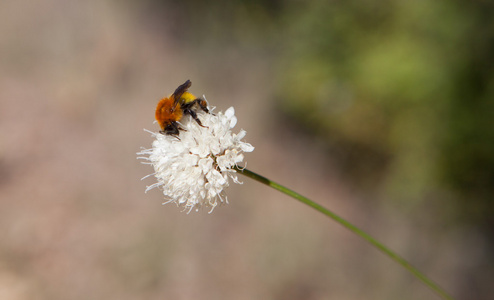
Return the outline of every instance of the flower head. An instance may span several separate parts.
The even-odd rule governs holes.
[[[146,191],[156,187],[160,187],[168,201],[164,203],[173,202],[189,211],[195,208],[208,207],[211,211],[219,204],[228,203],[224,190],[229,184],[230,177],[235,183],[240,183],[233,168],[243,161],[243,152],[253,152],[254,146],[242,141],[246,133],[243,129],[235,135],[232,131],[237,121],[232,106],[224,113],[220,112],[216,114],[200,113],[199,117],[204,127],[199,126],[190,116],[184,117],[182,127],[186,130],[181,130],[179,137],[157,133],[152,133],[155,138],[151,149],[145,149],[138,153],[154,167],[155,173],[151,174],[155,176],[158,182],[147,187]]]

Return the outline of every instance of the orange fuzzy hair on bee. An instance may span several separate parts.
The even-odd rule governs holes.
[[[172,94],[170,97],[164,98],[160,100],[157,106],[156,110],[155,117],[162,130],[164,131],[167,125],[180,120],[183,116],[183,112],[180,107],[180,103],[176,102]]]

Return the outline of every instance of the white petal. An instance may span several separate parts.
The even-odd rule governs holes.
[[[229,184],[230,177],[235,183],[239,183],[232,167],[243,161],[243,152],[250,152],[254,150],[253,146],[242,141],[246,134],[244,130],[235,135],[231,130],[237,123],[233,106],[223,113],[219,112],[214,115],[199,112],[198,117],[205,127],[201,127],[190,117],[181,119],[181,125],[187,131],[180,131],[179,140],[175,137],[157,133],[152,135],[156,138],[151,149],[143,149],[137,155],[142,155],[141,159],[146,159],[145,163],[152,164],[155,171],[154,175],[158,182],[147,188],[161,187],[165,198],[174,202],[183,207],[186,212],[204,206],[212,209],[219,204],[228,202],[224,190]]]
[[[234,128],[237,122],[237,118],[234,116],[233,116],[230,121],[230,129]]]
[[[235,112],[233,107],[228,108],[225,112],[225,116],[228,118],[229,118],[233,117]]]
[[[246,143],[242,143],[240,146],[240,149],[241,147],[242,151],[247,152],[251,152],[256,148],[251,145],[252,144]]]

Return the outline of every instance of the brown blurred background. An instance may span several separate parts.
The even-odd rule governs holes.
[[[239,121],[237,127],[248,131],[246,139],[257,149],[246,157],[248,167],[313,199],[356,224],[414,264],[459,299],[492,299],[494,276],[493,266],[494,112],[494,16],[490,1],[219,1],[60,1],[4,1],[0,4],[0,299],[439,299],[427,287],[362,240],[310,208],[246,178],[228,190],[230,204],[211,213],[183,213],[172,204],[162,206],[163,197],[159,190],[143,193],[153,179],[139,180],[153,170],[139,163],[135,153],[150,146],[152,137],[142,129],[158,130],[153,118],[156,102],[189,78],[193,82],[191,93],[205,96],[220,111],[234,105]]]

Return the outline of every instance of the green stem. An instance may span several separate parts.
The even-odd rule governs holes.
[[[422,273],[403,258],[386,247],[368,234],[326,208],[295,192],[270,180],[247,169],[239,167],[233,168],[238,172],[250,178],[258,181],[282,192],[304,203],[329,217],[362,238],[381,251],[390,258],[402,266],[406,269],[444,299],[453,300],[453,297],[451,296],[443,289]]]

